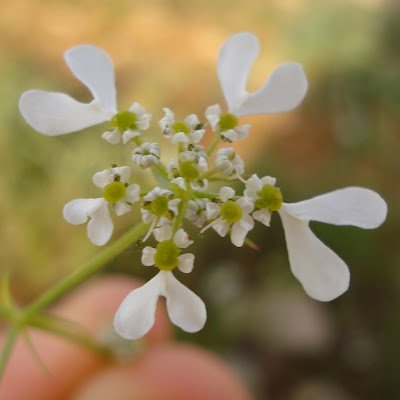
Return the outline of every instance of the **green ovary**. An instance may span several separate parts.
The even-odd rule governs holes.
[[[190,127],[184,122],[176,122],[172,125],[172,129],[173,129],[175,133],[182,132],[186,134],[187,136],[190,132]]]
[[[135,113],[128,111],[123,111],[114,115],[110,121],[112,126],[122,132],[126,131],[127,129],[136,130],[138,129],[136,122],[137,122],[137,116]]]
[[[197,179],[199,177],[199,173],[194,163],[190,161],[184,161],[179,163],[180,171],[182,177],[189,180]]]
[[[156,252],[154,258],[155,265],[161,270],[169,271],[177,267],[178,263],[178,258],[180,251],[177,245],[173,241],[167,240],[169,241],[164,241],[159,243],[156,247]]]
[[[126,192],[126,188],[124,183],[119,181],[115,181],[105,186],[103,190],[103,196],[105,200],[111,203],[115,203],[122,199],[125,196]]]
[[[239,121],[237,117],[233,114],[228,113],[224,113],[220,115],[220,118],[218,126],[220,131],[224,131],[228,130],[233,129],[238,126]]]
[[[240,221],[242,217],[243,213],[241,208],[238,204],[233,201],[227,201],[221,205],[220,213],[222,218],[229,223],[234,223]]]
[[[159,217],[163,216],[167,214],[169,210],[168,208],[168,204],[169,200],[167,196],[159,196],[161,197],[157,197],[152,201],[146,205],[144,205],[144,208],[148,209],[150,212]]]
[[[259,197],[255,202],[255,206],[261,209],[266,207],[270,212],[279,210],[282,207],[283,197],[280,189],[271,185],[267,184],[257,193]]]

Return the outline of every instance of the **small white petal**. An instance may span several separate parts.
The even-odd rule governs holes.
[[[113,173],[119,175],[122,182],[126,182],[125,183],[129,181],[131,173],[131,168],[128,166],[123,166],[119,167],[113,167],[112,169]]]
[[[107,185],[113,181],[113,178],[115,174],[112,168],[109,168],[104,170],[96,173],[92,176],[92,182],[98,187],[102,189]]]
[[[161,226],[155,229],[154,229],[153,233],[155,238],[158,242],[162,242],[168,240],[170,240],[172,237],[173,232],[170,224],[165,224]]]
[[[242,32],[233,35],[226,41],[221,49],[218,60],[217,71],[223,92],[230,112],[236,113],[236,111],[247,96],[246,85],[249,71],[259,52],[259,43],[257,37],[250,33]]]
[[[114,70],[112,62],[108,55],[102,50],[94,46],[88,45],[79,45],[66,51],[64,57],[69,67],[73,73],[91,92],[103,109],[112,113],[116,113],[116,96]]]
[[[255,211],[252,215],[255,220],[260,222],[266,226],[268,227],[270,226],[271,214],[267,209],[262,209]]]
[[[143,248],[141,260],[142,264],[146,266],[153,266],[154,264],[154,258],[156,251],[156,249],[152,247],[148,246],[147,246]]]
[[[192,114],[185,118],[185,121],[190,127],[195,128],[200,122],[197,116],[198,115]]]
[[[216,203],[209,201],[206,205],[206,213],[207,219],[213,219],[217,217],[219,215],[220,211],[220,206]]]
[[[135,130],[127,129],[129,130],[124,131],[122,135],[122,141],[124,145],[132,139],[136,137],[140,136],[140,132],[139,132]]]
[[[104,201],[101,197],[97,199],[76,199],[71,201],[64,206],[63,213],[64,219],[68,222],[75,225],[86,223],[88,219],[90,214],[103,205]]]
[[[247,99],[241,104],[236,113],[239,116],[262,114],[267,114],[290,111],[299,105],[306,94],[308,85],[306,76],[301,65],[297,63],[286,63],[278,66],[271,74],[262,88],[256,92],[249,95]]]
[[[308,295],[317,300],[322,301],[329,301],[334,299],[343,293],[348,289],[350,278],[350,274],[347,266],[342,259],[316,237],[308,226],[308,222],[305,222],[294,217],[287,213],[283,207],[279,212],[283,223],[291,270],[295,277],[300,281]]]
[[[225,237],[229,230],[230,226],[230,224],[225,221],[221,219],[217,219],[212,225],[212,227],[221,237]]]
[[[23,93],[20,98],[19,103],[19,108],[21,113],[29,125],[42,134],[49,136],[56,136],[78,131],[99,124],[108,120],[112,115],[101,109],[96,101],[87,104],[79,102],[66,94],[53,92],[47,92],[39,90],[31,90]]]
[[[121,216],[131,211],[131,206],[124,201],[118,201],[114,206],[114,210],[117,216]]]
[[[231,242],[237,247],[242,247],[244,243],[244,241],[248,232],[248,230],[238,222],[232,225],[231,234]]]
[[[143,336],[150,330],[154,323],[155,318],[156,304],[164,283],[164,280],[160,272],[153,278],[140,288],[136,289],[128,294],[121,304],[114,318],[114,327],[117,333],[124,338],[133,340],[141,338]]]
[[[127,185],[126,189],[125,200],[133,204],[137,202],[140,198],[140,186],[137,184],[132,184],[128,186]]]
[[[175,184],[180,188],[185,191],[187,190],[185,181],[183,177],[178,177],[171,180],[171,183]]]
[[[186,248],[192,244],[193,244],[193,240],[189,239],[189,237],[188,233],[183,230],[185,229],[179,228],[175,234],[173,239],[176,245],[180,248]]]
[[[181,132],[177,132],[179,133],[174,134],[172,138],[172,142],[173,144],[180,143],[185,143],[189,142],[189,138],[188,137],[185,133]]]
[[[121,135],[118,129],[112,129],[114,130],[104,132],[102,135],[102,138],[109,142],[111,144],[119,144],[121,140]]]
[[[196,332],[202,329],[207,319],[207,315],[205,306],[202,300],[193,292],[177,280],[171,272],[164,272],[166,281],[165,284],[165,291],[167,310],[171,321],[182,329],[187,332]]]
[[[340,225],[352,225],[366,229],[372,229],[381,225],[385,220],[387,213],[387,205],[380,195],[373,191],[365,188],[355,187],[349,187],[331,192],[300,202],[284,205],[286,211],[295,217],[306,221],[311,220]]]
[[[272,186],[275,186],[276,182],[276,178],[269,176],[265,176],[261,178],[262,186],[261,184],[260,190],[264,185],[268,184]]]
[[[235,195],[235,190],[230,187],[222,187],[219,192],[220,199],[224,202],[228,201],[230,199]]]
[[[187,254],[183,254],[178,257],[178,267],[181,272],[186,273],[190,273],[193,269],[195,256],[191,253],[185,253]]]
[[[238,222],[238,224],[248,231],[252,230],[254,227],[254,222],[253,218],[249,215],[243,215],[242,219]]]
[[[101,246],[107,243],[111,237],[113,230],[113,223],[110,215],[108,205],[104,200],[102,206],[90,213],[91,220],[89,222],[87,226],[87,232],[89,240],[94,244],[98,246]]]

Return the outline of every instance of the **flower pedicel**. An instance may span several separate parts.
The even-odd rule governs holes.
[[[366,188],[348,187],[296,203],[286,203],[274,177],[258,177],[256,173],[245,179],[245,163],[230,145],[216,149],[219,145],[245,139],[250,133],[250,124],[240,125],[239,117],[288,111],[299,105],[307,92],[307,80],[301,65],[292,62],[279,65],[257,92],[250,93],[245,90],[249,71],[259,52],[259,40],[251,33],[237,33],[228,38],[220,51],[217,67],[218,76],[227,105],[226,111],[217,104],[206,107],[204,123],[193,113],[180,121],[169,108],[164,108],[164,115],[159,122],[160,138],[167,138],[179,148],[177,158],[163,161],[159,143],[142,142],[142,135],[150,126],[151,115],[136,101],[128,111],[117,111],[113,65],[105,52],[93,46],[83,45],[72,48],[65,53],[65,59],[72,72],[94,94],[91,103],[81,103],[65,94],[32,90],[23,93],[19,105],[21,113],[29,124],[40,133],[50,136],[66,134],[105,122],[109,123],[109,128],[101,136],[111,144],[131,145],[133,165],[139,171],[150,168],[159,179],[159,186],[146,188],[130,182],[131,168],[113,166],[93,176],[93,183],[103,191],[100,198],[71,200],[64,208],[64,219],[73,224],[83,224],[89,220],[87,230],[89,239],[97,246],[108,243],[114,230],[110,209],[118,216],[123,216],[135,207],[140,208],[143,221],[148,227],[143,242],[152,240],[157,244],[144,246],[142,254],[142,263],[146,266],[155,266],[159,271],[149,282],[128,294],[115,315],[114,324],[116,331],[126,339],[138,339],[150,330],[154,322],[157,299],[161,296],[166,298],[167,311],[172,322],[187,332],[197,332],[206,323],[206,308],[201,299],[177,280],[173,271],[177,269],[187,274],[193,270],[195,255],[184,250],[194,242],[185,231],[185,224],[191,224],[202,232],[212,228],[221,236],[229,235],[233,245],[242,247],[256,222],[269,226],[272,212],[278,212],[284,228],[291,270],[309,296],[321,301],[333,300],[348,289],[350,276],[347,264],[315,236],[309,227],[310,220],[340,225],[352,225],[367,229],[374,229],[385,221],[387,210],[386,202],[376,193]],[[206,149],[201,143],[208,125],[214,133],[214,139]],[[208,186],[211,179],[225,182],[218,191],[209,191]],[[242,184],[242,191],[236,192],[226,184],[232,182]]]

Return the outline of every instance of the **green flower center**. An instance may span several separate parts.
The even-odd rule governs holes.
[[[125,196],[126,192],[126,188],[124,183],[119,181],[114,181],[104,187],[103,191],[103,195],[104,199],[110,203],[115,203],[122,199]]]
[[[155,215],[159,217],[163,216],[169,213],[168,204],[169,200],[167,196],[159,196],[154,199],[154,200],[143,206],[145,208]]]
[[[199,172],[196,167],[194,163],[190,161],[181,161],[179,165],[180,173],[182,177],[188,180],[190,180],[197,179],[199,176]]]
[[[113,116],[110,122],[113,127],[118,129],[121,133],[129,129],[136,130],[138,129],[136,122],[137,122],[137,115],[134,113],[130,111],[123,111],[118,113]]]
[[[176,122],[172,125],[172,129],[173,129],[175,133],[182,132],[186,134],[187,136],[190,132],[190,128],[187,123],[183,122]]]
[[[238,126],[239,121],[237,117],[233,114],[228,113],[224,113],[220,115],[220,118],[218,126],[220,131],[224,131],[228,130],[233,129]]]
[[[180,251],[177,245],[173,241],[169,240],[165,241],[159,243],[156,247],[156,252],[154,258],[155,264],[159,269],[169,271],[177,267],[178,263],[178,258]]]
[[[267,184],[257,193],[259,197],[255,202],[255,206],[261,209],[267,207],[270,212],[279,210],[281,206],[283,201],[283,197],[280,189],[274,186]]]
[[[222,218],[229,223],[234,223],[240,221],[242,217],[243,213],[243,212],[241,208],[236,202],[232,201],[227,201],[221,205],[220,213]]]

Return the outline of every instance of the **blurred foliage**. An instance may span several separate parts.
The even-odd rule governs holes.
[[[256,88],[275,64],[291,58],[303,63],[310,82],[310,90],[305,102],[293,113],[252,118],[253,130],[249,141],[237,145],[247,163],[247,170],[277,177],[288,201],[296,201],[348,185],[368,186],[381,193],[389,205],[389,217],[383,227],[375,231],[312,224],[314,231],[351,266],[352,282],[349,292],[330,304],[318,303],[307,298],[290,272],[279,218],[273,218],[271,230],[257,227],[250,237],[261,246],[261,251],[234,248],[228,241],[210,232],[196,245],[196,268],[192,275],[181,278],[206,301],[210,316],[205,329],[195,336],[177,332],[179,339],[194,341],[223,354],[245,378],[257,398],[281,400],[399,399],[400,395],[398,380],[400,357],[400,254],[398,242],[400,235],[400,112],[400,9],[396,1],[372,0],[345,1],[303,0],[192,1],[174,0],[135,2],[129,1],[15,0],[1,1],[0,29],[0,156],[3,165],[0,180],[1,241],[0,268],[13,270],[13,291],[22,304],[97,252],[85,236],[85,227],[69,226],[61,217],[62,206],[72,198],[97,196],[90,179],[92,174],[114,162],[123,163],[129,155],[99,139],[102,126],[80,133],[54,138],[42,137],[28,127],[18,113],[17,104],[21,92],[30,88],[64,91],[86,101],[90,96],[63,64],[62,52],[78,43],[93,43],[105,48],[115,60],[119,103],[124,109],[134,100],[141,102],[159,119],[163,105],[171,107],[180,115],[196,112],[201,116],[206,106],[222,99],[215,72],[215,63],[220,44],[232,31],[249,30],[258,34],[262,42],[262,53],[253,70],[249,86]],[[140,267],[140,249],[134,246],[108,266],[108,273],[126,273],[147,278],[155,272]],[[116,223],[116,236],[138,217],[134,214],[130,220]]]

